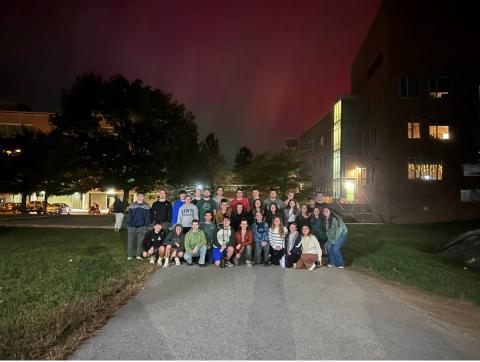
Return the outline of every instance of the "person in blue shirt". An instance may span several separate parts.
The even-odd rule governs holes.
[[[128,213],[128,220],[127,224],[128,234],[127,260],[132,260],[133,258],[131,251],[134,243],[136,242],[136,257],[138,260],[142,260],[142,249],[147,227],[150,225],[150,207],[144,200],[144,194],[139,192],[137,195],[137,200],[130,207]]]
[[[263,253],[264,266],[270,266],[271,264],[269,260],[270,243],[269,242],[269,226],[264,220],[262,212],[257,211],[255,215],[255,220],[251,227],[254,236],[255,252],[255,260],[257,265],[262,263],[262,251]]]
[[[171,223],[172,225],[176,225],[178,222],[178,213],[180,208],[185,202],[185,198],[187,194],[188,193],[184,190],[181,190],[179,193],[179,199],[173,204],[172,209],[172,219]]]

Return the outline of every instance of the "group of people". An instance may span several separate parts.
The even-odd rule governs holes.
[[[148,258],[151,263],[166,268],[173,264],[180,265],[182,257],[187,265],[193,265],[193,258],[198,259],[198,266],[204,267],[212,263],[221,268],[231,267],[245,263],[249,267],[263,264],[267,266],[278,265],[282,267],[313,270],[322,264],[322,255],[328,254],[328,267],[344,268],[344,261],[340,250],[347,239],[348,231],[344,222],[324,201],[321,191],[301,205],[296,201],[294,192],[288,192],[286,201],[279,200],[276,190],[270,190],[268,197],[262,200],[258,189],[253,189],[250,198],[245,197],[242,189],[237,189],[235,198],[229,200],[223,196],[224,191],[223,187],[218,187],[214,198],[208,188],[203,191],[196,189],[193,196],[182,190],[178,198],[173,204],[169,201],[165,190],[160,190],[156,201],[150,206],[145,202],[143,193],[137,193],[137,199],[130,207],[128,213],[128,232],[127,261],[134,258],[132,248],[136,242],[136,259]],[[113,207],[116,217],[115,230],[119,232],[123,219],[122,201],[116,197]],[[153,229],[146,231],[153,225]]]

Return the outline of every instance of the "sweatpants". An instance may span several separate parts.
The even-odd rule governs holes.
[[[120,230],[122,227],[124,217],[124,213],[115,213],[115,221],[114,230]]]
[[[128,227],[128,240],[127,253],[128,257],[132,257],[131,249],[132,249],[134,243],[136,242],[136,255],[137,257],[142,255],[142,246],[146,232],[146,227]]]
[[[311,267],[318,259],[318,254],[305,254],[303,252],[299,260],[297,261],[296,266],[297,269],[307,269]]]
[[[262,248],[261,244],[256,244],[255,247],[255,257],[257,265],[262,263],[262,251],[263,253],[263,261],[266,262],[269,260],[270,250],[270,246],[267,242],[267,245],[263,247]]]

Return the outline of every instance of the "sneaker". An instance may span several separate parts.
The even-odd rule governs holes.
[[[201,264],[199,264],[199,267],[207,267],[207,264],[205,263]]]
[[[187,265],[189,266],[193,266],[193,262],[188,263],[187,261]]]
[[[235,258],[234,262],[235,266],[239,266],[239,259],[237,258]]]
[[[175,257],[175,263],[177,266],[181,265],[180,260],[178,257]]]
[[[143,260],[141,256],[137,256],[136,259],[139,260]]]
[[[334,266],[330,264],[327,264],[327,265],[328,268],[332,268]]]
[[[169,266],[169,261],[167,258],[164,263],[163,268],[168,268]]]
[[[160,267],[162,267],[162,258],[159,258],[157,262],[157,265]]]
[[[155,259],[153,255],[151,258],[150,256],[150,261],[149,259],[150,264],[154,264],[155,263]]]
[[[298,264],[294,263],[293,264],[293,268],[296,269],[296,265]]]
[[[248,262],[246,263],[248,268],[252,268],[253,266],[251,262],[250,261],[246,261]]]
[[[344,266],[340,266],[337,268],[341,269],[344,269]]]
[[[226,263],[227,266],[230,267],[234,267],[234,264],[232,262],[228,260]]]
[[[127,261],[131,261],[133,258],[131,257],[127,257]]]
[[[313,264],[312,265],[310,268],[308,268],[309,271],[313,271],[316,267],[315,263]]]

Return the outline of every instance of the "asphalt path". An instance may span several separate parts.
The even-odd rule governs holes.
[[[143,290],[126,305],[94,336],[79,346],[72,359],[185,359],[266,359],[270,360],[285,359],[403,359],[480,359],[480,345],[431,318],[428,314],[411,307],[379,282],[353,270],[330,269],[323,267],[312,272],[260,266],[250,269],[243,266],[219,270],[212,266],[205,268],[182,265],[156,271]]]
[[[24,216],[2,215],[0,218],[0,226],[9,227],[25,227],[48,228],[86,228],[113,229],[115,221],[115,216],[111,215],[28,215]],[[127,216],[124,219],[123,227],[126,228],[126,222]]]

